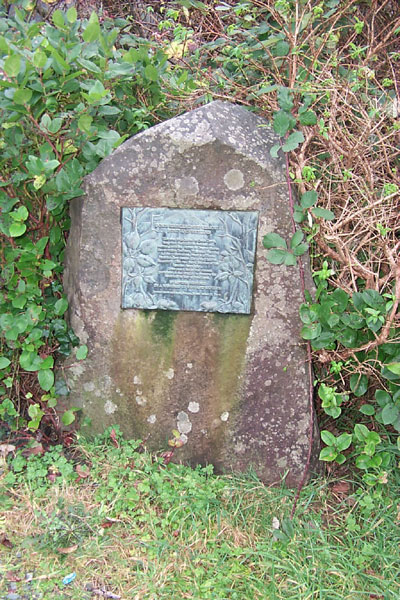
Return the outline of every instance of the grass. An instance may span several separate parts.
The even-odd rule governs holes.
[[[225,599],[346,600],[380,598],[398,600],[400,595],[399,562],[399,508],[393,500],[397,496],[394,488],[353,489],[351,482],[318,478],[304,488],[294,521],[288,519],[295,492],[284,487],[268,489],[253,476],[214,476],[210,467],[194,469],[174,464],[164,465],[162,459],[147,454],[137,443],[118,439],[118,447],[105,435],[92,442],[82,441],[72,460],[66,461],[60,447],[42,456],[31,455],[27,460],[9,455],[9,461],[3,464],[1,477],[2,527],[0,598],[8,598],[9,592],[28,598],[84,600],[103,597],[142,600],[181,599]],[[70,584],[62,584],[63,578],[72,572],[77,575]]]

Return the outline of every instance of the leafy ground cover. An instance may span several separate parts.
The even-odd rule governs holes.
[[[88,2],[77,2],[66,11],[58,10],[58,2],[0,1],[1,247],[0,356],[1,525],[1,597],[85,598],[94,596],[132,598],[398,598],[398,509],[400,405],[400,350],[399,321],[400,284],[399,65],[400,8],[396,1],[249,1],[103,2],[105,11],[90,14]],[[300,255],[309,247],[317,294],[304,293],[302,334],[314,365],[317,406],[324,445],[321,455],[333,480],[321,478],[303,488],[293,522],[294,491],[266,488],[253,477],[213,476],[210,469],[190,470],[147,455],[143,448],[114,435],[82,443],[75,452],[61,426],[73,423],[74,411],[66,411],[61,424],[56,408],[60,391],[55,376],[55,358],[72,352],[82,361],[87,353],[64,319],[68,306],[61,285],[63,254],[69,225],[68,202],[80,193],[81,179],[127,137],[147,127],[216,98],[239,103],[271,120],[284,154],[294,233],[287,241],[276,231],[265,237],[266,261],[301,269]]]
[[[193,469],[166,462],[164,458],[149,455],[138,442],[124,441],[116,428],[90,442],[82,441],[67,459],[59,446],[42,455],[11,456],[1,464],[1,569],[0,598],[85,599],[100,597],[146,600],[178,598],[209,599],[307,599],[340,600],[360,598],[394,600],[399,597],[399,507],[395,487],[400,481],[394,481],[386,488],[364,489],[351,481],[319,478],[304,488],[294,522],[289,519],[295,491],[283,487],[267,488],[253,476],[214,476],[210,467]]]

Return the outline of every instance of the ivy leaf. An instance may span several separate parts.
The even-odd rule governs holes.
[[[272,53],[274,57],[284,57],[288,55],[290,50],[290,45],[285,40],[281,40],[277,42],[277,44],[272,49]]]
[[[365,374],[359,375],[361,374],[354,373],[350,378],[350,388],[353,393],[356,397],[360,397],[364,395],[368,388],[368,379]]]
[[[318,207],[314,207],[313,209],[312,207],[312,213],[315,217],[322,218],[326,220],[332,220],[336,217],[332,211]]]
[[[290,130],[295,126],[296,122],[293,116],[289,113],[283,110],[280,110],[274,114],[273,125],[274,130],[278,135],[282,137]]]
[[[400,375],[400,362],[396,362],[398,363],[391,363],[386,365],[387,369],[396,375]]]
[[[283,152],[289,152],[294,150],[297,149],[300,144],[304,142],[304,136],[302,132],[298,131],[294,131],[294,132],[290,134],[285,143],[282,147]]]
[[[395,423],[400,413],[399,409],[394,405],[394,404],[390,403],[383,408],[381,416],[384,425],[387,425]]]
[[[43,369],[45,370],[40,370],[38,374],[38,380],[41,387],[44,391],[49,391],[52,387],[54,384],[54,374],[52,370],[50,369]]]
[[[279,234],[273,233],[269,233],[264,236],[263,240],[263,244],[265,248],[286,248],[287,246],[286,242]]]
[[[88,353],[88,349],[87,345],[83,345],[79,347],[76,352],[76,356],[77,360],[84,360],[86,357]]]
[[[322,329],[321,325],[318,321],[317,323],[313,323],[308,325],[304,325],[301,330],[301,335],[304,339],[308,340],[312,340],[320,336]]]
[[[61,299],[57,300],[54,306],[55,314],[58,315],[63,315],[66,311],[68,307],[68,302],[66,298],[59,298]]]

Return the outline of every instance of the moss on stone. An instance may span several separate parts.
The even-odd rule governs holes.
[[[174,325],[177,314],[177,311],[159,310],[154,311],[154,317],[151,323],[152,330],[153,334],[162,339],[166,342],[170,342],[172,341]]]

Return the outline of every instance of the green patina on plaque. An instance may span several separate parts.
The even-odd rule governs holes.
[[[137,207],[133,208],[123,207],[122,215],[122,308],[157,309],[249,314],[251,308],[254,261],[257,233],[258,211],[228,211]]]

